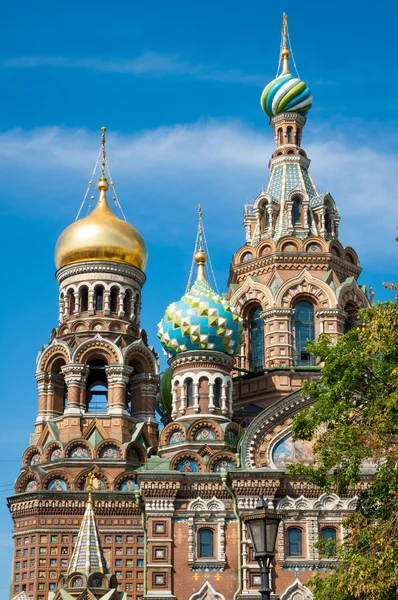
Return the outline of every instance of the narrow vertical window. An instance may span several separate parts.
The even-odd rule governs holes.
[[[288,126],[290,127],[287,127],[287,143],[291,144],[292,142],[292,127]]]
[[[301,529],[297,528],[290,528],[288,531],[288,556],[302,556],[302,533]]]
[[[220,408],[221,388],[221,380],[217,379],[214,384],[213,389],[213,403],[216,408]]]
[[[188,379],[186,383],[187,407],[192,407],[193,405],[193,381],[192,379]]]
[[[314,309],[312,304],[306,301],[298,302],[295,308],[294,321],[296,356],[296,366],[311,366],[315,365],[315,357],[311,356],[309,352],[305,348],[308,341],[313,341],[315,337]]]
[[[199,558],[209,558],[214,557],[214,532],[209,529],[201,529],[198,534],[199,540]]]
[[[300,199],[296,198],[293,203],[293,223],[296,224],[300,224],[301,222],[301,204]]]
[[[118,288],[117,287],[113,287],[111,288],[110,299],[110,311],[112,312],[116,312],[117,308],[118,290]]]
[[[260,370],[264,368],[264,321],[261,315],[262,311],[262,307],[257,307],[253,312],[250,319],[249,331],[250,339],[250,367],[252,371]]]
[[[95,307],[96,311],[102,311],[103,309],[103,288],[101,287],[95,289]]]

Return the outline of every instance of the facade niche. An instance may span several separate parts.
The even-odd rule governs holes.
[[[105,412],[107,411],[108,389],[108,384],[105,369],[106,363],[101,360],[92,360],[89,364],[89,374],[87,378],[86,391],[86,411],[92,413]]]

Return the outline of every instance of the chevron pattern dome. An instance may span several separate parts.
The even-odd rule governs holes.
[[[241,336],[243,329],[242,320],[238,315],[236,309],[230,306],[229,302],[214,292],[206,280],[197,279],[191,289],[180,300],[169,305],[162,320],[158,326],[158,335],[165,351],[170,356],[174,356],[179,353],[187,351],[204,350],[211,350],[233,355],[237,352],[242,342]]]

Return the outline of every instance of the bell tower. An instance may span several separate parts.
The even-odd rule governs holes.
[[[144,271],[147,260],[146,244],[140,233],[125,220],[110,176],[106,152],[105,128],[103,128],[100,153],[97,162],[101,170],[89,183],[89,189],[96,187],[91,199],[97,203],[85,218],[78,218],[60,235],[55,248],[56,277],[59,288],[59,325],[51,331],[50,343],[44,345],[37,359],[38,411],[30,444],[23,456],[22,471],[16,482],[15,495],[8,499],[15,526],[14,532],[16,547],[12,592],[25,591],[36,600],[46,600],[70,557],[84,509],[82,495],[89,473],[98,481],[98,495],[105,494],[103,501],[99,503],[97,515],[102,524],[104,551],[110,566],[119,540],[128,541],[132,553],[137,543],[143,543],[139,505],[134,497],[136,470],[145,462],[148,451],[157,447],[157,427],[155,405],[158,383],[158,359],[140,325],[141,291],[146,279]],[[144,577],[138,561],[132,570],[117,569],[117,579],[128,590],[128,579]],[[39,557],[29,569],[23,571],[24,560],[17,560],[22,542],[27,552]],[[110,208],[107,196],[110,187],[119,217]]]

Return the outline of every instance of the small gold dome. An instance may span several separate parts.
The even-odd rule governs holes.
[[[106,198],[107,180],[101,176],[98,186],[100,196],[97,204],[93,211],[86,217],[76,221],[66,228],[60,236],[55,247],[55,261],[57,269],[78,262],[103,260],[108,261],[126,263],[144,271],[147,261],[147,250],[145,242],[140,233],[131,225],[117,217],[110,208]]]

